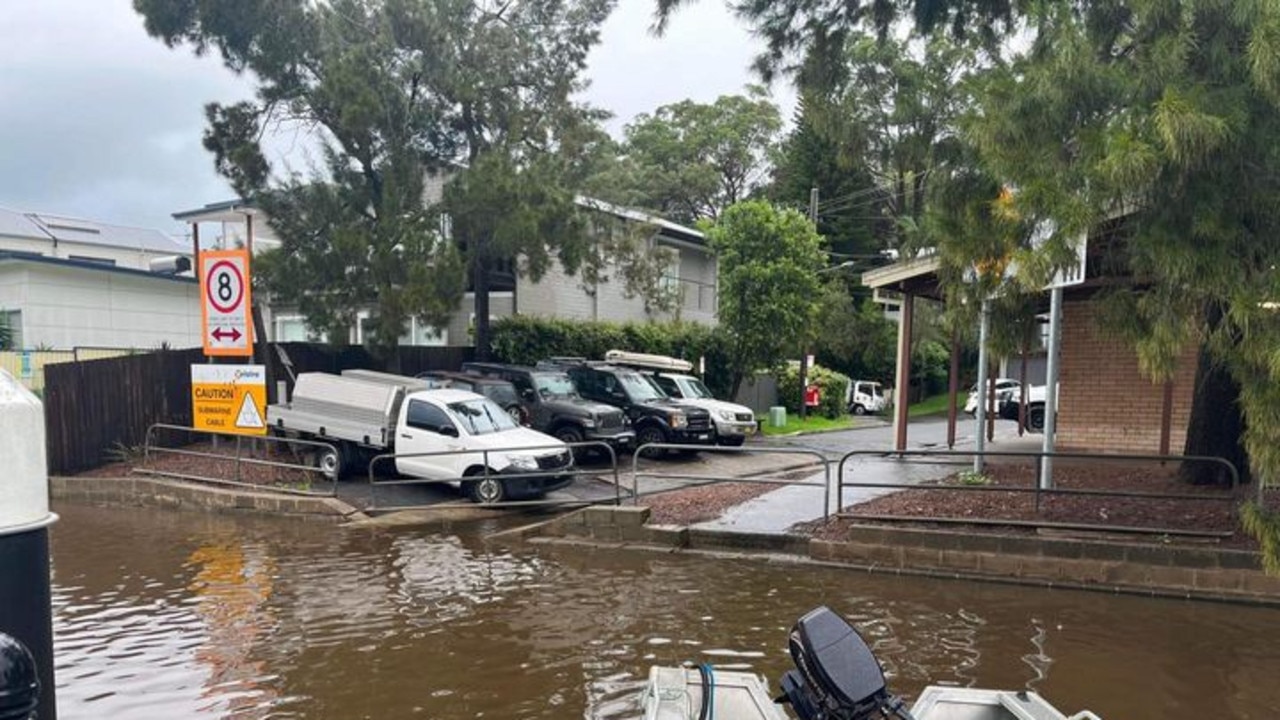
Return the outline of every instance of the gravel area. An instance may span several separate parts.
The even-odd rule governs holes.
[[[650,522],[656,524],[689,525],[714,519],[720,516],[725,510],[776,489],[777,485],[761,483],[724,483],[676,490],[643,497],[641,503],[651,508]]]
[[[136,468],[183,475],[191,475],[264,486],[294,489],[309,489],[314,485],[327,485],[330,481],[317,471],[260,464],[256,460],[293,465],[311,465],[315,460],[307,455],[295,455],[276,449],[270,452],[247,438],[241,440],[238,449],[236,439],[223,439],[216,448],[209,442],[202,442],[177,448],[182,454],[155,448],[148,460],[140,451],[128,450],[117,453],[118,460],[79,474],[90,477],[127,477]],[[237,454],[242,460],[237,464]],[[202,455],[184,454],[194,452]]]

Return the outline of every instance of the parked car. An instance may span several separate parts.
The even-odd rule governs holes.
[[[605,356],[607,362],[636,369],[647,375],[671,398],[685,404],[703,408],[710,413],[714,431],[714,441],[718,444],[730,446],[742,446],[749,435],[754,434],[757,428],[754,412],[748,407],[717,399],[700,379],[687,373],[692,370],[692,363],[681,359],[664,356],[611,350]]]
[[[707,410],[673,400],[657,385],[646,376],[635,370],[611,364],[574,359],[559,358],[538,363],[540,368],[561,369],[568,374],[583,397],[620,408],[626,413],[636,431],[637,446],[656,443],[705,444],[712,442],[714,434],[710,414]]]
[[[997,409],[1012,396],[1019,393],[1021,388],[1021,383],[1017,380],[1006,378],[997,378],[995,382],[996,401],[994,405]],[[977,384],[971,387],[969,394],[964,407],[964,412],[970,414],[976,414],[979,402],[985,403],[987,398],[985,390],[990,387],[987,383],[983,383],[984,392],[980,398]]]
[[[887,405],[887,400],[879,382],[859,380],[852,380],[849,385],[849,391],[846,400],[847,411],[854,415],[877,414],[884,411]]]
[[[1029,386],[1027,390],[1027,408],[1024,420],[1024,427],[1028,432],[1037,433],[1044,432],[1046,413],[1045,415],[1046,386]],[[1020,412],[1021,400],[1021,392],[1016,392],[999,406],[999,416],[1003,419],[1018,420]]]
[[[480,375],[442,371],[426,371],[415,376],[419,379],[425,380],[436,388],[452,388],[476,393],[485,396],[499,405],[520,425],[530,426],[528,415],[519,398],[515,386],[510,382],[501,378],[480,376]]]
[[[455,389],[422,389],[423,380],[367,371],[363,376],[304,373],[298,376],[289,401],[268,406],[268,422],[275,433],[330,443],[335,450],[322,453],[319,467],[337,477],[345,470],[368,469],[368,458],[374,454],[395,453],[395,469],[403,475],[442,481],[457,481],[473,501],[490,504],[518,497],[535,496],[570,484],[574,458],[566,445],[557,439],[517,425],[501,407],[481,395]]]
[[[583,398],[568,375],[562,369],[541,369],[497,363],[470,362],[463,364],[462,370],[470,375],[497,378],[510,382],[514,387],[530,427],[553,436],[567,443],[590,441],[606,442],[617,451],[634,449],[636,435],[626,414],[615,407]]]

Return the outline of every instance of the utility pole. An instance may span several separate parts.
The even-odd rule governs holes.
[[[807,398],[808,376],[809,369],[808,364],[809,351],[807,337],[801,348],[800,369],[799,375],[800,379],[800,399],[799,414],[801,421],[807,417]],[[816,228],[818,217],[818,205],[819,191],[818,187],[812,187],[810,192],[809,217]],[[809,329],[805,328],[806,334]]]

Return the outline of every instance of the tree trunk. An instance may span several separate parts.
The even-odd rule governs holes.
[[[483,254],[477,254],[473,260],[474,329],[475,356],[477,361],[488,361],[491,357],[490,337],[489,268]]]
[[[1214,360],[1207,349],[1203,347],[1199,351],[1191,413],[1183,453],[1187,455],[1221,457],[1235,466],[1242,482],[1250,481],[1249,459],[1242,442],[1245,425],[1239,402],[1240,388],[1228,368]],[[1182,480],[1194,484],[1230,484],[1230,479],[1224,468],[1217,463],[1199,462],[1183,462],[1178,474]],[[1208,308],[1206,319],[1212,332],[1222,323],[1222,310],[1215,306]]]

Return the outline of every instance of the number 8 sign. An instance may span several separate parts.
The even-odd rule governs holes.
[[[204,353],[209,356],[252,356],[252,338],[249,261],[249,253],[243,249],[222,251],[205,251],[200,253],[199,274],[201,297]]]

